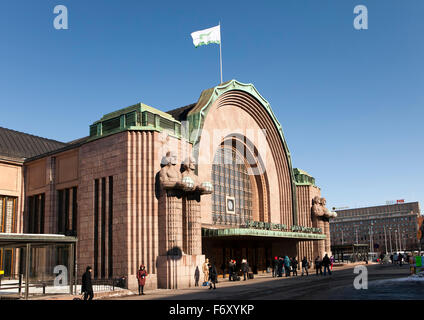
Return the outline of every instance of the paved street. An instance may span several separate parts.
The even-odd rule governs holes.
[[[137,296],[122,297],[117,299],[134,300],[146,300],[150,299],[167,300],[230,300],[238,299],[242,300],[255,299],[267,300],[296,299],[363,299],[368,290],[353,290],[353,284],[354,278],[358,275],[353,273],[353,265],[346,267],[346,266],[335,269],[332,276],[322,276],[310,275],[307,277],[273,278],[269,275],[261,275],[252,280],[236,282],[229,282],[228,279],[220,279],[216,290],[210,290],[205,287],[175,290],[164,290],[160,289],[151,291],[146,291],[146,295],[142,296]],[[371,284],[377,280],[402,278],[406,278],[409,274],[409,266],[405,265],[401,268],[396,265],[383,265],[374,264],[370,265],[366,265],[368,270],[368,280]],[[392,285],[389,280],[389,287],[395,289],[398,285]],[[424,285],[420,284],[420,288]],[[392,299],[396,299],[395,295]]]

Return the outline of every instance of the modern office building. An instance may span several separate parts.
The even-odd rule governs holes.
[[[79,277],[88,265],[92,267],[95,280],[126,276],[130,289],[136,286],[136,272],[140,264],[146,265],[149,274],[146,285],[150,287],[171,288],[193,286],[197,267],[201,271],[206,257],[218,267],[231,258],[239,261],[244,257],[257,270],[265,270],[275,256],[284,255],[313,258],[330,251],[329,221],[332,216],[328,210],[313,177],[304,171],[293,168],[290,154],[282,129],[269,104],[252,85],[232,80],[202,92],[196,103],[167,112],[140,103],[105,115],[88,127],[89,135],[73,142],[63,143],[0,128],[0,212],[2,216],[2,232],[42,234],[60,234],[77,237],[76,263]],[[16,273],[19,263],[12,256],[20,256],[12,251],[2,252],[3,266]],[[39,259],[48,259],[42,265],[57,264],[58,258],[40,255]],[[41,272],[33,261],[33,273]]]
[[[330,222],[330,229],[332,246],[348,245],[353,244],[369,244],[370,248],[370,252],[394,252],[410,250],[417,250],[419,241],[417,237],[418,231],[418,223],[420,215],[419,202],[411,202],[409,203],[401,203],[369,207],[340,210],[336,210],[338,216]]]

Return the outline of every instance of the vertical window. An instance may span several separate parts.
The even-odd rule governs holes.
[[[12,233],[16,232],[16,226],[15,228],[16,220],[16,212],[17,198],[15,197],[10,197],[0,196],[0,232],[8,233]]]
[[[40,234],[44,233],[44,222],[45,200],[45,194],[38,194],[40,195],[28,196],[28,208],[27,229],[26,227],[28,233],[36,234]]]
[[[109,179],[109,210],[109,220],[108,227],[109,225],[108,240],[108,264],[109,278],[113,278],[113,227],[112,229],[113,223],[113,176],[110,176]]]
[[[94,190],[95,188],[94,201],[94,273],[93,277],[96,278],[98,277],[98,224],[99,204],[99,180],[95,178],[95,183]]]
[[[101,204],[101,278],[105,278],[105,268],[106,262],[105,245],[106,239],[105,235],[106,227],[106,220],[105,222],[106,216],[106,179],[102,177]]]
[[[76,236],[77,226],[77,187],[70,188],[64,189],[56,191],[58,195],[57,218],[57,233],[67,235]]]

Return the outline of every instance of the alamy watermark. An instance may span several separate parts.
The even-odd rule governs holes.
[[[356,265],[353,272],[359,276],[356,276],[354,280],[353,285],[356,290],[368,289],[368,271],[366,267],[361,265],[357,266]]]
[[[368,28],[368,10],[366,6],[364,5],[358,5],[354,7],[353,13],[358,15],[354,18],[353,25],[356,30],[367,30]]]
[[[58,274],[57,275],[54,280],[54,284],[53,282],[54,287],[61,286],[67,286],[68,284],[68,270],[66,266],[64,265],[58,265],[54,267],[53,272],[54,274]]]
[[[53,24],[55,29],[58,30],[64,29],[67,30],[68,28],[68,10],[66,6],[62,5],[56,5],[53,11],[54,14],[58,14],[54,19]]]

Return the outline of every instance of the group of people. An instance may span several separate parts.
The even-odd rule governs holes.
[[[390,259],[393,265],[394,264],[399,264],[400,268],[402,265],[404,257],[405,259],[405,261],[409,261],[409,258],[407,254],[406,257],[401,253],[395,253],[390,255]]]
[[[284,273],[287,278],[291,275],[296,276],[299,263],[295,257],[291,258],[287,256],[275,256],[272,269],[272,277],[282,277]],[[240,280],[239,271],[243,274],[243,280],[245,281],[249,279],[249,275],[252,271],[246,259],[242,259],[240,267],[238,266],[236,260],[230,258],[228,265],[229,280],[232,281]],[[209,282],[209,289],[216,289],[218,274],[217,270],[214,264],[210,263],[207,258],[203,266],[204,282]],[[82,284],[81,291],[84,296],[84,300],[93,300],[94,294],[91,279],[92,268],[89,265],[82,277]],[[324,275],[326,275],[326,270],[331,276],[331,271],[334,261],[333,257],[329,258],[326,253],[323,259],[318,256],[315,260],[316,275],[322,274],[322,268],[324,268]],[[136,275],[138,283],[139,295],[144,295],[144,288],[148,274],[144,265],[140,265]],[[301,275],[309,275],[308,269],[310,268],[310,264],[306,257],[303,257],[301,264],[302,270]],[[223,275],[225,279],[225,265],[222,265]],[[393,255],[390,259],[394,260]]]
[[[93,289],[91,276],[92,270],[91,266],[88,266],[85,273],[84,273],[82,277],[81,294],[83,294],[83,299],[86,300],[92,300],[94,296],[94,292]],[[148,274],[144,265],[140,265],[139,269],[136,276],[137,278],[139,290],[139,295],[144,295],[144,288],[146,280],[146,278]]]
[[[289,277],[291,273],[297,276],[297,272],[298,262],[296,258],[296,257],[291,258],[291,259],[287,256],[281,256],[279,257],[275,256],[274,259],[273,264],[273,268],[272,273],[273,277],[282,277],[284,273],[287,277]]]
[[[333,256],[329,257],[328,258],[328,254],[324,254],[326,255],[321,259],[318,255],[316,258],[314,262],[316,271],[316,275],[322,275],[326,276],[328,270],[328,274],[331,275],[331,271],[335,260]],[[324,269],[324,273],[323,271],[322,269]]]
[[[281,256],[279,257],[274,257],[273,267],[272,274],[273,277],[282,277],[284,273],[286,277],[298,275],[297,271],[299,264],[295,256],[291,259],[287,256]],[[328,270],[328,274],[331,275],[331,271],[333,267],[334,261],[334,256],[328,257],[328,254],[324,254],[326,255],[321,259],[318,255],[314,262],[315,267],[316,271],[316,275],[326,275]],[[309,274],[309,269],[311,265],[305,255],[301,261],[301,277],[306,273],[307,277]]]

